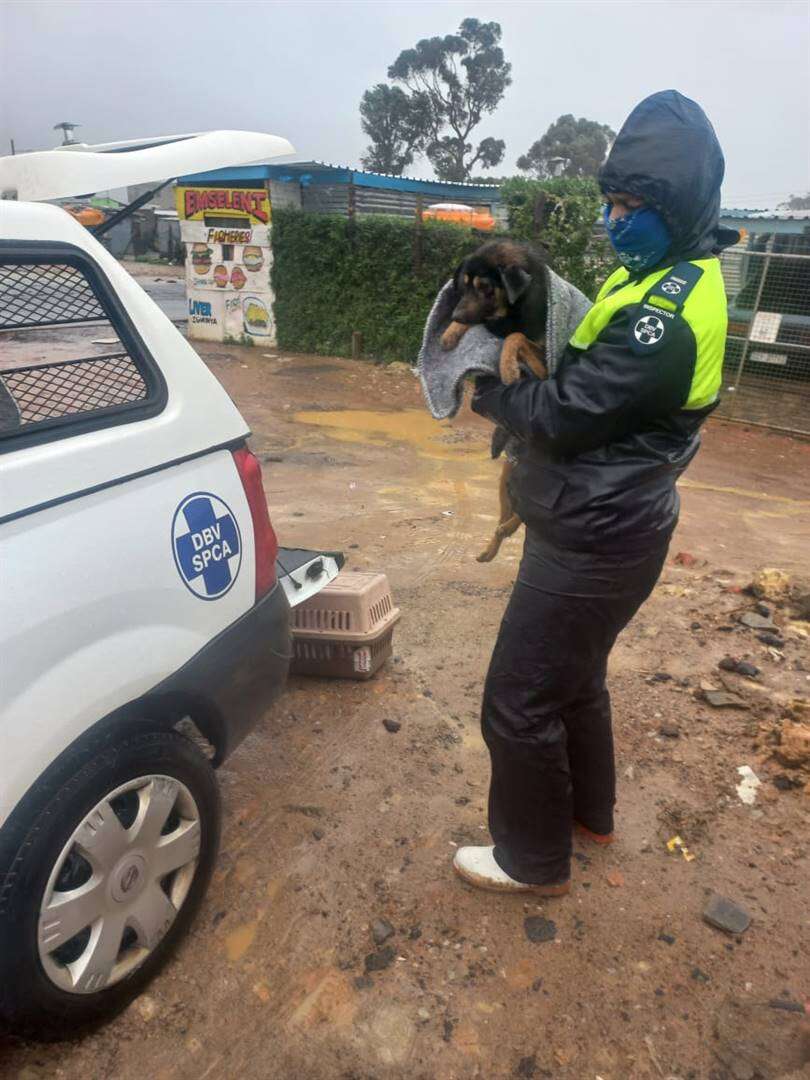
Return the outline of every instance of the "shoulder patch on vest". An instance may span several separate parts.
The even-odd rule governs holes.
[[[645,303],[639,306],[631,317],[629,333],[629,343],[633,352],[639,355],[657,352],[671,335],[676,316],[672,313]]]
[[[691,263],[685,262],[678,264],[667,274],[653,285],[631,315],[628,336],[629,347],[637,355],[646,355],[659,351],[672,335],[677,321],[681,319],[680,309],[703,273],[703,269]]]
[[[683,262],[673,267],[671,271],[653,287],[652,292],[661,292],[680,306],[685,300],[704,273],[703,268],[697,266],[693,263]]]

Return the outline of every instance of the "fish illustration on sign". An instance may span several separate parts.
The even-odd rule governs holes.
[[[256,296],[248,296],[244,298],[242,308],[245,331],[256,336],[269,336],[271,320],[270,312],[264,302]]]

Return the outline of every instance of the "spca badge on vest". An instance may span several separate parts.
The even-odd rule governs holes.
[[[677,317],[675,313],[667,311],[649,302],[643,302],[637,310],[638,318],[631,316],[630,327],[628,334],[628,342],[631,349],[637,355],[647,354],[656,351],[667,341],[669,331]]]
[[[636,339],[643,345],[648,345],[653,344],[660,340],[664,334],[665,330],[664,324],[658,316],[652,315],[645,315],[635,323],[633,332]]]

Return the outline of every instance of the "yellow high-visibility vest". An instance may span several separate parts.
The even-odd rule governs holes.
[[[717,398],[721,384],[728,321],[726,292],[719,259],[711,257],[656,270],[640,280],[629,282],[629,271],[622,266],[609,276],[598,293],[596,302],[577,327],[570,340],[572,347],[582,350],[587,349],[620,310],[629,307],[638,308],[639,319],[631,325],[630,345],[641,354],[648,348],[653,363],[658,330],[663,335],[667,320],[682,317],[692,330],[696,345],[695,367],[688,397],[683,407],[688,410],[697,410],[713,403]]]

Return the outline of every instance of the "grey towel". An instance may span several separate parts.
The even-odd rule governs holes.
[[[449,323],[455,300],[452,280],[448,281],[439,292],[427,320],[418,361],[418,369],[424,394],[428,407],[435,418],[444,419],[455,415],[462,404],[464,379],[469,374],[499,374],[499,359],[503,341],[489,332],[484,325],[471,326],[453,351],[443,351],[439,338]],[[590,308],[592,303],[574,286],[546,267],[549,300],[546,327],[546,363],[552,375],[571,334]]]

